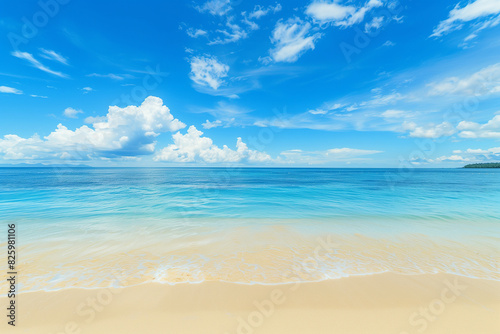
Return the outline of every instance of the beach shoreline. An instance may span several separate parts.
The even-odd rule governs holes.
[[[500,282],[445,274],[402,275],[391,273],[363,276],[355,276],[318,282],[271,285],[248,285],[214,281],[199,283],[170,284],[148,283],[124,288],[70,289],[48,292],[40,291],[17,294],[17,312],[16,327],[7,325],[7,318],[0,326],[2,333],[23,332],[36,334],[87,333],[243,333],[387,333],[403,334],[418,333],[498,333],[500,329]],[[8,298],[0,297],[1,305],[6,305]]]

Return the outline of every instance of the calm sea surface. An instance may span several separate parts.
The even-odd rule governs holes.
[[[16,223],[18,231],[19,263],[24,290],[109,286],[117,275],[127,275],[127,285],[154,281],[170,283],[221,280],[243,283],[282,283],[295,274],[303,280],[317,280],[390,271],[412,274],[435,272],[449,272],[462,275],[499,279],[498,261],[500,234],[500,169],[420,169],[401,171],[394,169],[312,169],[168,168],[0,168],[0,219],[5,227],[10,223]],[[333,247],[321,251],[325,254],[308,267],[304,264],[327,239]],[[6,242],[6,227],[0,238],[3,250]]]

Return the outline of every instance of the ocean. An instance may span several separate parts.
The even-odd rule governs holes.
[[[153,282],[169,284],[192,283],[215,280],[246,284],[278,284],[296,281],[315,281],[390,272],[412,275],[443,272],[472,277],[500,280],[498,258],[500,243],[500,169],[352,169],[232,168],[0,168],[0,220],[5,228],[0,237],[0,249],[6,250],[7,224],[15,224],[17,230],[19,291],[54,290],[73,287],[90,288],[119,285],[124,286]]]

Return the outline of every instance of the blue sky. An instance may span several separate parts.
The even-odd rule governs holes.
[[[239,0],[110,2],[57,0],[0,3],[0,113],[0,164],[32,163],[85,164],[95,166],[215,166],[239,165],[260,166],[372,167],[456,167],[472,162],[500,161],[500,2],[496,0],[456,1],[243,1]]]

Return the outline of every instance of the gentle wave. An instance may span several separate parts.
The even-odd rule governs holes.
[[[18,269],[20,273],[19,291],[54,290],[73,287],[84,288],[130,286],[150,282],[170,284],[221,281],[244,284],[280,284],[298,282],[310,282],[354,276],[391,272],[408,275],[447,273],[483,279],[500,280],[497,262],[499,238],[493,237],[475,238],[467,242],[433,237],[421,234],[407,234],[374,238],[356,233],[349,235],[306,233],[286,225],[257,226],[219,229],[201,228],[177,228],[163,234],[156,231],[152,234],[145,230],[132,234],[125,231],[116,231],[103,240],[93,240],[93,235],[66,236],[52,233],[42,245],[22,247],[19,251],[24,257]]]

